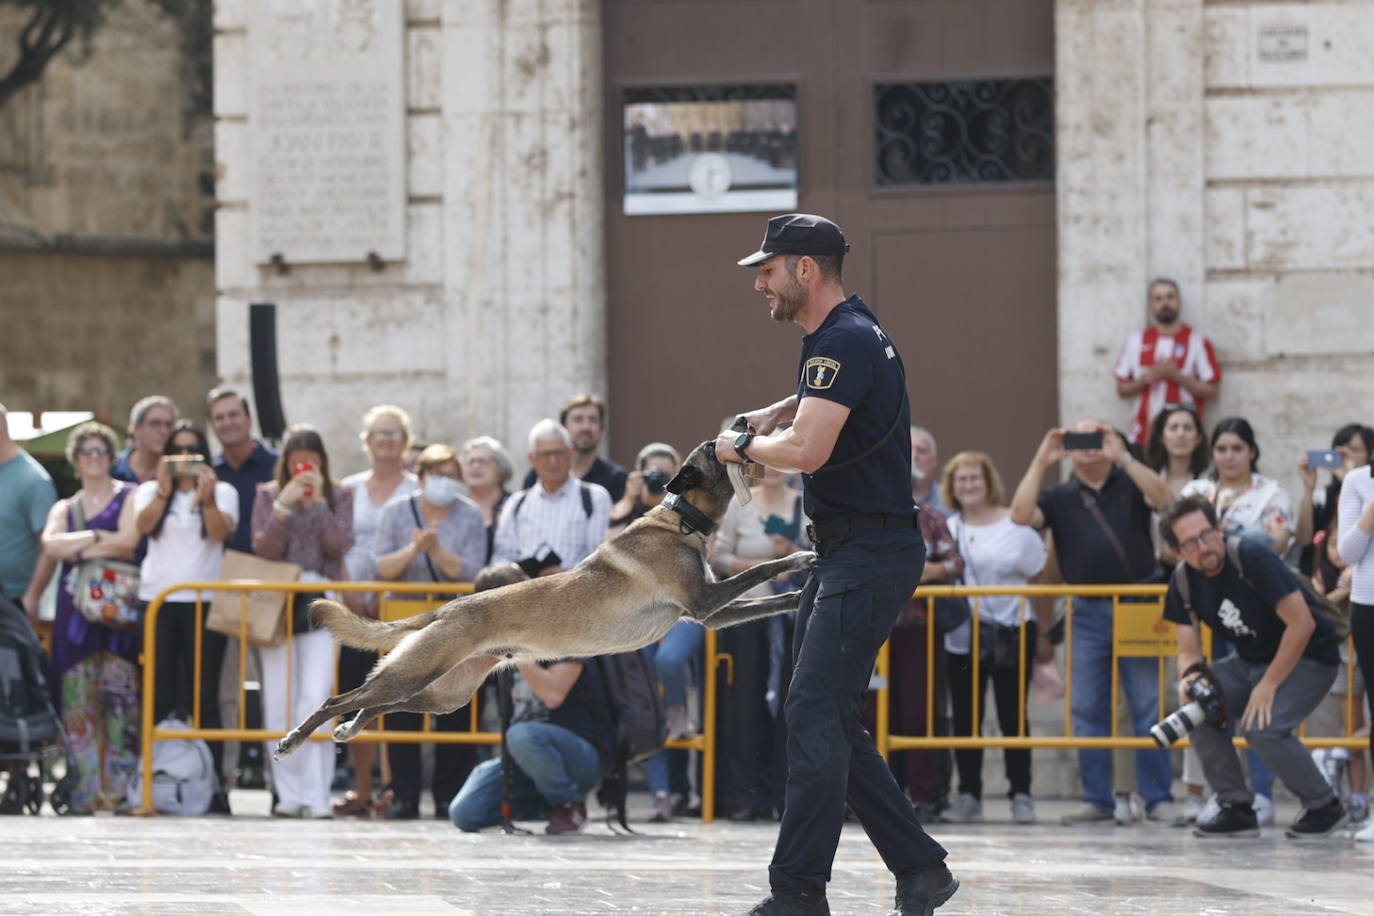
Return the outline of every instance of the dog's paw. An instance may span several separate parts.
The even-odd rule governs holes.
[[[279,761],[283,760],[291,754],[295,749],[299,742],[291,740],[291,735],[279,742],[273,752],[273,758]]]
[[[803,570],[812,568],[817,558],[815,551],[799,551],[787,557],[793,570]]]

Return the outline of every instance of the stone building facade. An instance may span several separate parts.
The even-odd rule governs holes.
[[[1374,64],[1367,52],[1374,29],[1374,2],[1204,2],[1200,0],[1059,0],[1056,6],[1059,263],[1059,363],[1061,414],[1067,419],[1087,414],[1126,417],[1106,374],[1128,332],[1143,323],[1145,286],[1151,276],[1168,275],[1181,282],[1185,318],[1212,337],[1225,374],[1220,401],[1209,410],[1209,420],[1237,414],[1252,420],[1264,454],[1260,468],[1295,489],[1295,462],[1304,449],[1326,447],[1335,429],[1348,422],[1374,423],[1374,225],[1369,204],[1374,191],[1365,151],[1374,114]]]
[[[11,410],[91,410],[110,417],[121,430],[132,402],[153,391],[169,394],[192,415],[202,415],[201,399],[214,377],[212,124],[208,111],[197,113],[188,94],[186,55],[179,26],[142,2],[122,4],[99,33],[88,61],[76,65],[67,51],[52,62],[42,80],[19,91],[0,111],[0,396]],[[25,11],[8,7],[0,16],[0,67],[8,68]]]

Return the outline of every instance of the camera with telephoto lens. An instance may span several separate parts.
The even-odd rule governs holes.
[[[657,468],[653,468],[642,472],[642,479],[647,490],[652,495],[657,495],[665,492],[666,486],[670,479],[670,475],[665,471]]]
[[[1205,722],[1220,730],[1224,730],[1228,723],[1228,714],[1224,695],[1205,663],[1197,663],[1184,672],[1184,678],[1196,671],[1200,675],[1186,687],[1186,693],[1194,701],[1182,707],[1151,728],[1150,735],[1160,747],[1167,748]]]

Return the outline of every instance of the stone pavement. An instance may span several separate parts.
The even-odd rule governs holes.
[[[284,821],[265,818],[265,793],[235,792],[233,818],[9,817],[0,820],[0,914],[290,914],[481,914],[738,914],[762,897],[777,824],[682,821],[665,825],[635,824],[642,837],[614,837],[598,819],[576,837],[463,835],[445,822]],[[1040,802],[1041,825],[1020,828],[1003,821],[973,826],[938,825],[933,832],[951,851],[950,864],[964,885],[938,915],[1133,916],[1368,914],[1374,911],[1374,847],[1341,837],[1301,845],[1282,838],[1282,828],[1268,828],[1259,840],[1202,842],[1182,830],[1159,826],[1063,828],[1056,822],[1070,802]],[[850,824],[841,841],[829,894],[835,916],[885,913],[893,885],[859,827]],[[1281,806],[1279,823],[1285,823],[1297,813]],[[989,804],[989,816],[1002,817],[1001,806]]]

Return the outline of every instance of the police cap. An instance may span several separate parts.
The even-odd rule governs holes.
[[[849,247],[840,228],[833,222],[821,216],[795,213],[771,218],[768,222],[765,237],[759,250],[738,261],[738,265],[747,267],[756,266],[776,254],[819,255],[842,255],[848,251]]]

